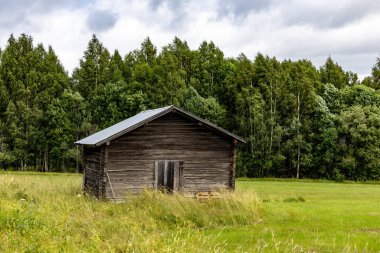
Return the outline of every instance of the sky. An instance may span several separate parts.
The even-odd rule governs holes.
[[[33,37],[34,42],[52,46],[64,66],[69,73],[78,66],[92,34],[96,35],[106,48],[112,51],[116,49],[123,55],[140,47],[141,42],[148,36],[159,49],[172,42],[175,36],[187,41],[191,49],[197,49],[202,41],[213,41],[224,53],[226,57],[237,57],[241,52],[251,59],[259,52],[278,59],[310,59],[317,67],[322,66],[329,55],[345,69],[358,73],[360,78],[370,74],[371,69],[380,53],[380,1],[374,0],[250,0],[136,0],[0,0],[0,49],[5,47],[10,34],[18,35],[25,33]]]

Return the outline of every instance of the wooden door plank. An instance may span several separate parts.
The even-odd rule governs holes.
[[[174,161],[173,164],[173,168],[174,166],[173,171],[174,169],[173,174],[174,174],[173,177],[173,191],[178,191],[179,189],[179,161]]]
[[[159,161],[155,161],[154,172],[154,189],[158,189],[159,173]]]
[[[184,186],[185,182],[184,181],[184,161],[179,161],[178,178],[178,186],[179,190],[182,190]]]
[[[168,168],[168,161],[164,161],[164,182],[163,186],[166,187],[167,187],[167,182]]]

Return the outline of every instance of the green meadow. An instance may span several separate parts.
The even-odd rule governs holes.
[[[344,183],[336,183],[327,181],[287,180],[266,179],[260,180],[241,179],[237,181],[237,189],[235,193],[223,193],[224,198],[202,201],[178,195],[166,195],[148,190],[139,196],[127,196],[125,203],[119,204],[96,200],[89,196],[84,196],[81,191],[82,181],[81,175],[73,174],[33,173],[14,173],[2,172],[0,176],[0,252],[380,252],[380,184]]]

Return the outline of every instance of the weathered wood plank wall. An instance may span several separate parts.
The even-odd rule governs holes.
[[[183,173],[185,191],[210,191],[220,187],[233,188],[234,176],[233,166],[234,152],[235,145],[232,140],[224,137],[197,123],[175,113],[170,113],[155,120],[144,126],[114,140],[107,147],[107,151],[108,155],[105,169],[108,173],[111,183],[107,180],[106,184],[106,189],[104,193],[106,198],[124,198],[126,192],[137,193],[146,188],[150,188],[154,187],[155,162],[161,160],[177,160],[184,161],[184,168]],[[112,184],[113,193],[110,189]]]
[[[103,173],[102,162],[102,148],[94,148],[84,147],[84,167],[85,171],[84,178],[84,190],[92,194],[97,197],[102,197],[102,177]]]

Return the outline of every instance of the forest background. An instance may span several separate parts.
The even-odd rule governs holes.
[[[270,177],[323,178],[337,180],[375,180],[380,178],[380,57],[374,64],[371,75],[360,81],[356,73],[344,70],[329,56],[324,65],[317,69],[309,60],[283,61],[258,53],[253,60],[242,54],[235,58],[227,58],[213,42],[204,42],[195,50],[190,49],[186,42],[176,37],[170,44],[158,50],[148,37],[139,48],[122,57],[117,50],[110,53],[95,36],[91,38],[78,66],[71,75],[65,70],[51,46],[45,48],[42,44],[34,45],[32,37],[24,34],[16,38],[11,35],[5,48],[0,51],[0,168],[8,170],[28,170],[70,172],[81,172],[81,151],[74,146],[75,141],[144,110],[174,104],[245,138],[248,143],[239,147],[236,172],[238,177]]]

